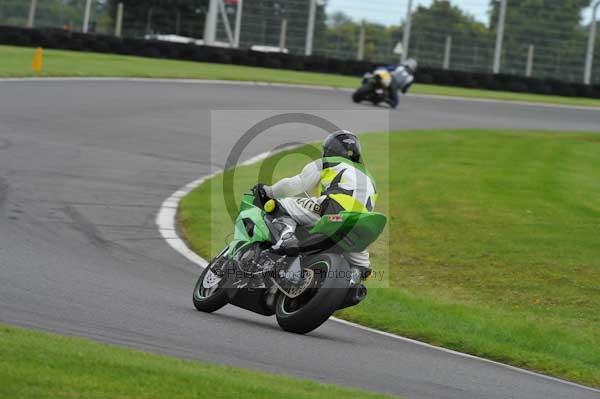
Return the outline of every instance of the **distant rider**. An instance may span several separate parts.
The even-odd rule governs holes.
[[[406,62],[398,66],[389,72],[392,74],[392,82],[388,91],[389,97],[388,103],[394,108],[396,108],[399,102],[398,92],[399,90],[405,95],[414,82],[414,78],[418,65],[417,61],[411,58],[409,58]]]
[[[390,66],[383,68],[377,68],[379,69],[383,69],[391,74],[391,80],[387,83],[385,99],[384,101],[393,108],[397,107],[399,103],[398,91],[400,91],[404,94],[406,94],[411,86],[414,82],[414,78],[418,65],[417,61],[411,58],[410,58],[405,62],[397,66]]]

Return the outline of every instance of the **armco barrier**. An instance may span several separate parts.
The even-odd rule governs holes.
[[[0,44],[20,46],[41,47],[47,48],[141,56],[146,57],[209,62],[330,73],[354,76],[359,76],[375,67],[373,63],[361,61],[336,59],[318,56],[305,57],[298,55],[258,52],[242,49],[231,49],[128,38],[122,39],[111,36],[69,32],[59,29],[31,29],[8,26],[0,26]],[[589,86],[557,80],[544,80],[512,75],[443,70],[421,66],[416,77],[417,82],[459,87],[518,92],[596,98],[600,98],[600,86]]]

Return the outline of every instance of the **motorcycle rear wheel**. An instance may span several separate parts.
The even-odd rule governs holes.
[[[199,277],[194,289],[193,298],[193,302],[196,309],[203,312],[210,313],[217,311],[229,303],[229,299],[226,291],[223,287],[226,279],[225,276],[219,277],[218,273],[212,271],[223,264],[220,262],[227,262],[226,248],[205,268]]]
[[[321,254],[311,259],[305,269],[310,269],[315,272],[313,285],[297,298],[290,298],[282,293],[279,294],[276,305],[276,318],[281,328],[286,331],[299,334],[305,334],[312,331],[322,325],[341,305],[346,297],[349,285],[350,271],[349,265],[341,255],[333,254]]]

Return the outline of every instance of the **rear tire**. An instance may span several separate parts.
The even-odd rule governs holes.
[[[309,289],[297,299],[292,299],[279,292],[276,307],[276,315],[278,323],[283,330],[299,334],[305,334],[312,331],[322,325],[341,305],[346,297],[349,285],[350,269],[348,263],[341,255],[333,254],[321,254],[311,259],[305,267],[314,270],[319,268],[320,273],[315,273],[316,287]],[[293,307],[294,301],[301,301],[304,295],[312,295],[298,308]],[[321,271],[326,268],[325,274]]]
[[[211,284],[204,284],[206,279],[208,281],[219,276],[211,271],[223,263],[220,262],[227,262],[226,249],[219,254],[203,271],[199,277],[194,289],[193,298],[193,302],[196,309],[203,312],[210,313],[217,311],[226,305],[229,300],[227,292],[223,287],[226,280],[225,276],[220,279],[217,283],[210,288],[205,287]],[[212,272],[212,276],[208,275]]]

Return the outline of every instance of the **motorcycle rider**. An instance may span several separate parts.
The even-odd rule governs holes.
[[[386,86],[386,95],[385,102],[389,104],[392,108],[396,108],[399,103],[398,91],[401,91],[405,95],[414,82],[414,75],[417,69],[418,65],[417,61],[411,58],[410,58],[405,62],[397,66],[393,66],[382,68],[378,68],[389,72],[391,79]],[[377,73],[377,69],[376,71],[373,73]]]
[[[404,63],[399,65],[390,72],[392,76],[392,81],[388,91],[389,97],[388,103],[394,108],[396,108],[399,102],[398,91],[400,90],[404,94],[406,94],[411,86],[414,82],[414,75],[416,72],[418,65],[417,61],[409,57]]]
[[[278,240],[273,246],[274,250],[296,255],[298,242],[294,234],[297,226],[313,227],[323,215],[337,214],[342,211],[369,212],[373,210],[377,195],[374,180],[364,166],[359,139],[350,131],[342,130],[330,134],[323,143],[323,156],[305,166],[300,174],[289,178],[285,178],[270,186],[258,184],[255,189],[260,197],[275,199],[278,207],[283,211],[272,223],[279,231],[279,237],[274,237]],[[358,270],[362,278],[366,278],[370,273],[369,252],[365,251],[358,253],[348,253],[344,255],[350,266]],[[286,277],[289,282],[296,284],[300,281],[301,269],[297,257],[289,267]],[[317,197],[307,194],[318,192]]]

